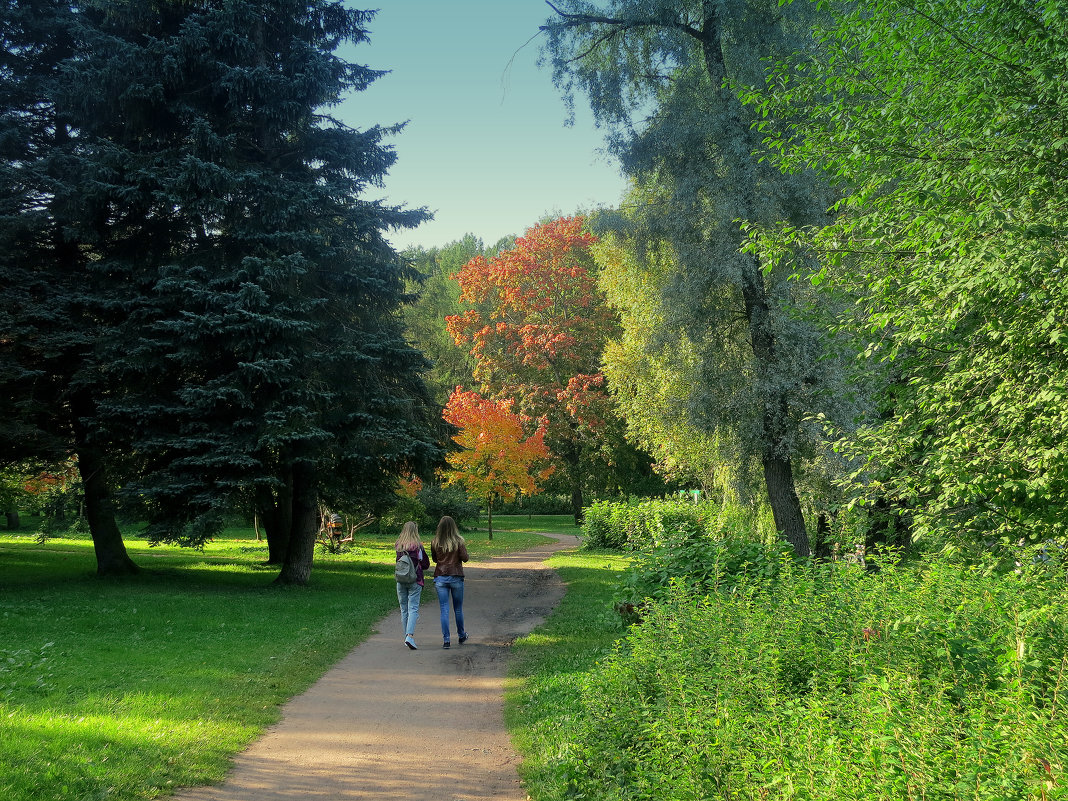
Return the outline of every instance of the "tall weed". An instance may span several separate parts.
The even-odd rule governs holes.
[[[550,797],[600,799],[947,799],[1068,798],[1068,728],[1063,711],[1068,660],[1068,610],[1064,577],[1049,565],[1022,572],[995,573],[930,557],[918,563],[885,565],[876,575],[849,565],[806,566],[786,559],[777,563],[773,580],[753,570],[737,572],[716,591],[696,591],[693,583],[673,581],[645,607],[645,619],[586,682],[577,734],[562,752],[567,754]]]
[[[681,589],[699,594],[735,588],[740,577],[772,578],[778,574],[781,565],[792,553],[788,545],[780,542],[762,543],[737,534],[731,529],[720,527],[709,530],[697,528],[690,522],[660,533],[655,543],[637,553],[623,579],[616,597],[617,607],[643,607],[651,600],[662,599]]]

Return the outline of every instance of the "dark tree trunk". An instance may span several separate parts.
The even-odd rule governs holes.
[[[20,527],[20,517],[17,509],[13,509],[6,512],[6,525],[8,530],[18,530]]]
[[[869,551],[879,546],[884,545],[906,549],[911,545],[911,523],[909,515],[893,505],[890,500],[884,497],[879,497],[873,505],[872,518],[865,532],[865,550]]]
[[[292,524],[292,476],[287,474],[285,486],[276,493],[265,487],[257,488],[256,501],[259,519],[263,526],[268,545],[268,564],[282,565],[287,554]]]
[[[577,425],[572,421],[571,426],[573,435],[563,456],[571,486],[571,508],[575,525],[581,525],[583,518],[583,510],[584,500],[581,470],[581,454],[578,442]]]
[[[138,573],[140,569],[129,557],[115,519],[113,497],[108,483],[105,456],[101,449],[91,441],[91,436],[85,422],[91,415],[92,402],[83,396],[71,398],[71,411],[78,466],[83,486],[85,514],[94,546],[97,563],[97,574],[101,576],[120,576]]]
[[[777,531],[792,546],[798,556],[810,556],[810,548],[802,510],[796,491],[787,437],[789,414],[788,402],[783,389],[772,389],[763,402],[763,448],[762,461],[768,495]],[[776,360],[776,342],[770,326],[770,313],[760,267],[755,257],[750,257],[750,271],[745,280],[743,291],[752,348],[759,372],[770,369]]]
[[[292,469],[292,518],[288,546],[279,576],[275,580],[275,584],[292,585],[306,585],[310,578],[319,523],[318,496],[316,490],[316,468],[311,462],[295,462]]]
[[[803,516],[795,487],[790,459],[772,455],[764,455],[763,464],[769,499],[772,510],[776,528],[785,541],[792,545],[796,555],[805,557],[811,554]]]
[[[824,512],[820,512],[817,516],[817,523],[816,542],[813,550],[815,558],[821,561],[829,561],[833,555],[830,539],[831,534],[830,529],[830,517]]]
[[[492,494],[489,499],[487,504],[488,526],[488,538],[491,542],[493,538],[492,511],[492,505],[493,499]]]
[[[582,485],[578,478],[573,481],[571,497],[571,506],[574,519],[575,525],[581,525],[584,519],[584,497]]]
[[[107,481],[103,457],[95,447],[84,446],[77,449],[79,469],[82,481],[85,501],[85,514],[94,546],[97,563],[97,574],[101,576],[119,576],[139,573],[139,568],[129,557],[115,519],[112,496]]]

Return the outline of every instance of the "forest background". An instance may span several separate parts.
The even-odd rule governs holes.
[[[589,766],[616,747],[612,792],[638,798],[681,763],[696,797],[743,786],[796,795],[800,752],[833,754],[846,735],[883,785],[834,772],[838,795],[919,793],[931,776],[951,776],[946,793],[1057,795],[1066,748],[1059,712],[1066,642],[1061,570],[1068,482],[1064,280],[1066,10],[1061,3],[869,0],[860,4],[660,2],[653,0],[553,3],[542,29],[544,56],[565,99],[587,102],[631,188],[618,207],[536,219],[522,235],[487,244],[475,237],[397,254],[385,233],[420,223],[428,213],[368,199],[395,159],[386,127],[351,127],[330,114],[343,95],[364,90],[380,75],[337,56],[338,45],[365,43],[375,16],[324,0],[237,0],[207,5],[16,0],[5,5],[0,230],[3,502],[14,530],[23,511],[44,512],[43,539],[77,526],[89,531],[101,576],[136,573],[119,524],[134,522],[147,541],[203,547],[237,516],[262,525],[279,584],[308,584],[316,547],[345,547],[330,529],[333,511],[347,530],[470,508],[460,485],[487,508],[558,511],[599,520],[590,501],[700,491],[719,511],[696,521],[644,512],[661,527],[645,535],[621,518],[587,540],[637,554],[619,610],[673,632],[683,689],[695,664],[708,664],[695,699],[667,694],[662,653],[639,626],[596,682],[603,694],[636,699],[619,713],[654,717],[669,735],[644,738],[648,765],[627,738],[598,744],[580,730],[553,775],[563,797],[588,789]],[[778,761],[723,766],[673,753],[671,742],[715,741],[742,707],[778,725]],[[735,616],[740,654],[772,654],[749,685],[775,689],[766,708],[723,681],[729,657],[690,648],[711,607]],[[937,732],[907,755],[884,744],[911,730]],[[711,697],[724,702],[712,730],[691,718]],[[721,554],[710,573],[691,574],[706,553]],[[851,697],[856,706],[829,709],[828,697]],[[793,619],[773,649],[766,634]],[[926,724],[897,714],[918,708]]]

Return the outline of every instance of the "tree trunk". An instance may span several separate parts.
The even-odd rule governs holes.
[[[491,542],[493,538],[492,511],[492,503],[493,499],[491,494],[487,504],[488,524],[488,538]]]
[[[827,513],[821,511],[817,516],[817,523],[816,542],[813,551],[815,558],[821,561],[827,561],[831,560],[833,553],[830,540],[830,519]]]
[[[790,459],[786,458],[765,454],[763,464],[769,499],[777,531],[784,540],[793,546],[796,555],[806,557],[810,555],[809,543],[803,516],[795,487]]]
[[[18,530],[20,527],[20,517],[17,509],[11,509],[6,512],[6,525],[8,530]]]
[[[571,485],[571,508],[575,525],[581,525],[583,517],[583,507],[584,501],[581,477],[581,454],[577,439],[577,425],[571,421],[572,436],[563,459],[567,466],[567,470]]]
[[[580,481],[576,478],[572,486],[571,504],[575,525],[582,525],[584,518],[584,498],[583,489]]]
[[[128,556],[120,531],[115,520],[113,498],[108,484],[105,458],[101,449],[91,442],[91,435],[85,422],[91,414],[92,402],[83,396],[71,398],[71,414],[79,471],[82,481],[86,517],[94,547],[97,563],[97,574],[101,576],[120,576],[138,573],[140,569]]]
[[[810,556],[810,550],[803,512],[796,492],[789,446],[786,435],[789,418],[789,408],[784,389],[771,389],[763,401],[763,449],[762,460],[769,501],[772,509],[777,531],[792,546],[798,556]],[[745,277],[743,292],[752,348],[759,373],[769,371],[777,358],[777,346],[770,324],[770,313],[760,266],[755,257],[750,256],[750,272]]]
[[[287,553],[292,525],[292,475],[287,473],[285,486],[275,493],[265,486],[257,488],[256,501],[259,518],[262,522],[268,545],[268,555],[267,564],[283,565]]]
[[[871,517],[865,532],[865,546],[866,552],[870,552],[881,546],[888,546],[897,547],[907,550],[911,544],[911,525],[907,514],[902,513],[901,509],[892,504],[884,495],[877,499],[872,507]]]
[[[311,462],[297,461],[292,468],[292,518],[287,550],[280,573],[274,583],[285,585],[307,585],[310,578],[319,523],[318,496],[316,490],[316,468]]]
[[[767,490],[777,529],[782,537],[793,546],[797,555],[808,556],[810,551],[803,513],[796,491],[787,433],[789,404],[784,388],[772,388],[764,399],[763,420],[763,465]],[[757,373],[770,373],[778,358],[777,348],[761,264],[755,255],[749,254],[741,280],[741,287]],[[749,153],[754,151],[758,143],[746,119],[739,100],[725,84],[727,72],[720,32],[721,27],[716,4],[707,3],[700,37],[706,70],[712,85],[722,101],[733,132],[740,142],[748,142]],[[751,210],[759,189],[757,175],[760,165],[752,156],[749,160],[741,159],[732,165],[733,179],[740,192],[744,218],[755,219]],[[740,241],[745,239],[739,230]]]

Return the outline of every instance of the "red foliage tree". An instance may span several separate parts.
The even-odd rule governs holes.
[[[538,482],[548,477],[552,470],[551,465],[535,474],[537,464],[548,459],[549,453],[544,442],[545,427],[541,424],[532,436],[526,437],[521,417],[511,410],[512,402],[487,399],[475,392],[465,392],[458,387],[452,394],[444,411],[444,419],[458,428],[460,432],[452,438],[462,449],[447,456],[452,469],[445,483],[462,483],[470,496],[486,502],[489,524],[489,538],[492,539],[492,502],[497,495],[509,501],[521,492],[529,496],[539,492]]]
[[[461,287],[461,302],[471,305],[464,313],[446,318],[448,330],[458,345],[469,347],[476,361],[475,378],[481,382],[483,392],[497,399],[513,399],[522,415],[545,421],[547,446],[570,484],[573,511],[578,520],[583,502],[581,463],[583,454],[596,444],[596,436],[610,408],[600,363],[605,342],[618,328],[618,320],[597,288],[590,246],[597,240],[584,229],[585,218],[575,215],[531,227],[513,248],[492,258],[474,257],[456,275]]]

